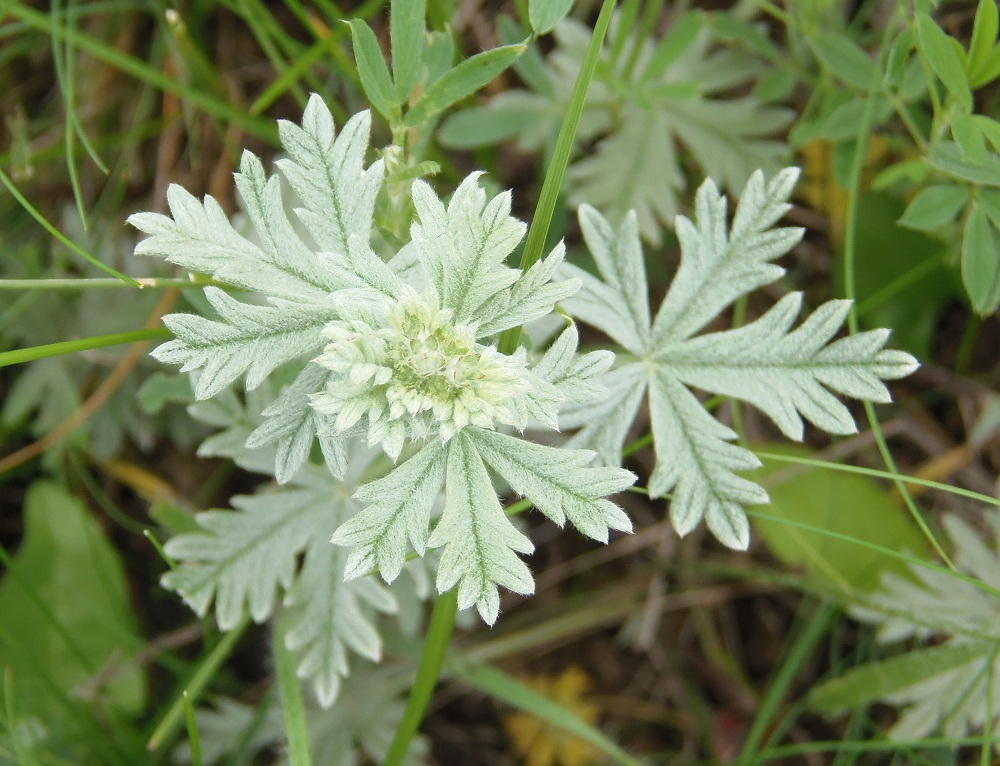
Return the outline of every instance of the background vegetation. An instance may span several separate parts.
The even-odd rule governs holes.
[[[812,305],[834,296],[856,298],[851,328],[895,327],[892,343],[922,360],[919,373],[893,385],[894,405],[854,410],[862,432],[834,440],[812,430],[793,448],[757,412],[719,401],[717,410],[757,455],[772,504],[754,509],[750,553],[723,549],[702,528],[679,540],[666,520],[666,503],[630,493],[623,501],[638,531],[601,547],[534,518],[536,595],[528,600],[506,594],[498,627],[459,630],[429,715],[409,756],[414,763],[934,763],[990,763],[1000,707],[1000,524],[997,516],[1000,259],[1000,132],[998,23],[995,2],[676,2],[623,0],[610,30],[590,89],[550,234],[584,257],[573,207],[585,200],[612,218],[637,208],[654,299],[663,294],[678,261],[673,215],[690,212],[694,188],[709,175],[735,195],[753,168],[796,164],[805,169],[789,221],[809,232],[784,263],[787,277],[734,308],[735,324],[756,317],[791,289],[805,290]],[[0,471],[0,668],[0,764],[307,763],[368,763],[382,759],[399,721],[419,653],[425,609],[415,597],[385,635],[382,665],[354,661],[336,706],[324,711],[295,681],[293,662],[265,625],[244,617],[224,633],[158,584],[170,565],[160,543],[194,527],[193,514],[252,492],[261,480],[226,457],[196,456],[197,445],[253,403],[232,393],[194,407],[189,383],[148,358],[149,342],[166,336],[160,316],[205,301],[186,273],[132,253],[137,235],[123,223],[135,210],[164,210],[168,183],[213,196],[239,217],[231,176],[245,147],[270,161],[278,145],[276,118],[298,120],[310,92],[320,93],[338,122],[373,105],[376,147],[390,143],[398,114],[357,51],[390,50],[387,2],[68,0],[36,4],[0,0]],[[485,169],[492,188],[513,188],[517,216],[529,221],[598,11],[597,3],[430,0],[426,8],[427,40],[445,71],[467,56],[530,39],[525,49],[497,56],[484,88],[441,111],[413,117],[422,173],[444,194],[473,168]],[[645,482],[652,469],[637,430],[627,465]]]

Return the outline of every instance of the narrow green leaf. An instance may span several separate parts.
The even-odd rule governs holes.
[[[994,81],[1000,76],[1000,44],[992,50],[991,54],[984,64],[982,68],[977,74],[975,81],[971,81],[974,88],[981,87]]]
[[[809,39],[809,43],[818,59],[843,82],[865,92],[870,88],[876,73],[876,63],[854,42],[842,34],[831,32],[822,32]]]
[[[376,37],[365,21],[361,19],[353,19],[348,23],[351,29],[354,52],[363,89],[372,106],[390,123],[395,122],[399,116],[399,105],[394,84]]]
[[[552,30],[561,19],[566,16],[573,4],[573,0],[529,0],[529,17],[532,28],[539,35],[544,34]]]
[[[600,731],[580,718],[576,714],[503,672],[487,666],[457,666],[450,674],[464,683],[494,698],[532,715],[590,744],[605,754],[615,762],[624,766],[642,766],[641,762],[630,755]]]
[[[62,244],[98,268],[134,287],[141,287],[140,283],[134,279],[108,266],[95,257],[78,246],[66,237],[53,226],[23,195],[8,176],[0,168],[0,182],[25,210],[51,235]]]
[[[426,0],[392,0],[390,15],[390,30],[393,76],[395,87],[396,101],[403,104],[407,101],[416,82],[423,57],[423,50],[425,23]]]
[[[184,691],[182,695],[186,728],[188,733],[192,766],[203,766],[201,750],[200,738],[194,714],[194,709],[187,691]]]
[[[212,650],[201,662],[196,671],[185,685],[184,691],[192,700],[197,700],[207,685],[215,676],[219,668],[227,658],[250,623],[250,617],[245,617],[236,628],[224,634]],[[184,704],[183,697],[179,695],[174,701],[153,732],[146,745],[148,751],[156,751],[172,737],[181,724],[184,714]]]
[[[423,84],[426,89],[453,67],[455,55],[455,43],[450,31],[436,31],[429,34],[423,49],[423,62],[426,69],[426,78]]]
[[[909,652],[900,656],[873,662],[852,669],[840,677],[830,680],[816,688],[810,696],[810,706],[824,712],[836,712],[848,710],[889,696],[962,665],[980,656],[988,657],[994,652],[994,647],[983,642],[953,643]]]
[[[997,7],[996,0],[980,0],[976,12],[971,40],[969,46],[967,67],[970,82],[975,89],[988,83],[980,79],[994,53],[994,44],[1000,31],[1000,14]]]
[[[996,289],[1000,276],[1000,256],[992,227],[982,208],[977,205],[970,212],[967,219],[963,238],[961,267],[963,283],[975,310],[981,315],[991,314],[997,308]]]
[[[62,26],[55,29],[48,14],[29,7],[22,3],[5,3],[4,11],[36,30],[72,41],[75,46],[117,69],[157,89],[178,95],[185,102],[202,109],[211,115],[238,125],[249,133],[275,144],[277,135],[273,122],[258,119],[204,89],[193,87],[138,58],[124,53],[119,49],[96,38]]]
[[[969,199],[968,187],[952,184],[927,187],[919,192],[909,204],[898,223],[909,228],[925,231],[937,230],[953,222]]]
[[[890,87],[898,88],[904,80],[906,72],[906,66],[915,43],[915,36],[912,28],[904,28],[893,42],[890,48],[885,67],[885,81]]]
[[[510,66],[527,47],[524,43],[501,47],[478,54],[462,62],[452,69],[446,72],[432,84],[428,88],[422,96],[405,115],[404,123],[408,128],[419,125],[463,98],[473,93],[491,81]]]
[[[972,95],[962,56],[949,37],[927,13],[918,13],[916,17],[918,37],[922,53],[931,67],[953,97],[968,111],[972,111],[973,107]]]
[[[0,368],[48,357],[122,344],[171,338],[172,334],[166,328],[154,328],[92,337],[69,341],[60,342],[4,352],[0,352]]]
[[[603,4],[582,65],[573,89],[545,177],[523,250],[520,268],[525,271],[538,261],[542,253],[557,202],[587,94],[613,13],[616,0],[606,0]],[[521,328],[513,328],[501,334],[497,348],[503,353],[513,353],[519,342]]]
[[[288,755],[290,766],[311,766],[311,759],[306,715],[299,680],[296,674],[296,665],[294,656],[285,646],[285,629],[275,630],[272,640],[272,650],[288,744]]]

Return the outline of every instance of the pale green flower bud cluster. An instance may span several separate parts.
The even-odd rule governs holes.
[[[501,424],[524,430],[530,416],[555,428],[558,405],[563,399],[553,386],[528,370],[523,349],[510,356],[500,353],[495,346],[477,343],[475,324],[454,323],[452,309],[442,308],[434,290],[423,296],[409,286],[403,286],[398,302],[370,296],[364,315],[332,322],[323,331],[330,342],[316,362],[340,375],[311,400],[315,410],[335,417],[335,430],[345,432],[366,417],[368,444],[381,444],[388,455],[396,460],[406,440],[422,440],[437,434],[444,443],[468,425],[491,429]]]

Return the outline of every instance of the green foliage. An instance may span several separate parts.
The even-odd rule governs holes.
[[[899,654],[854,668],[817,688],[811,700],[816,707],[827,712],[838,712],[881,700],[902,708],[900,717],[887,733],[894,739],[916,739],[938,734],[958,738],[971,730],[995,727],[1000,711],[990,700],[996,700],[1000,687],[995,614],[1000,594],[997,567],[1000,548],[1000,516],[993,510],[985,518],[989,536],[952,514],[942,521],[954,547],[953,559],[963,579],[950,572],[912,566],[908,577],[886,573],[879,589],[852,609],[856,617],[878,626],[877,639],[883,644],[909,643]],[[913,642],[944,636],[930,647],[913,646]]]
[[[1000,226],[990,212],[991,187],[1000,184],[1000,125],[990,114],[977,114],[973,93],[1000,76],[1000,47],[997,43],[997,10],[994,2],[979,2],[968,49],[946,33],[925,9],[916,10],[912,26],[898,36],[891,51],[883,89],[898,105],[922,97],[924,91],[908,87],[904,74],[892,75],[921,62],[933,76],[925,82],[934,112],[928,138],[917,136],[926,168],[918,180],[919,185],[899,223],[903,226],[936,233],[953,247],[961,266],[962,282],[975,311],[984,316],[994,313],[1000,304],[1000,260],[995,242]],[[944,101],[938,96],[937,81],[944,85]]]
[[[349,21],[361,85],[370,103],[386,120],[395,132],[405,129],[424,128],[436,115],[480,89],[512,65],[524,50],[524,45],[509,45],[476,54],[453,64],[450,43],[443,45],[440,37],[431,45],[424,45],[424,1],[395,0],[391,4],[390,31],[393,62],[391,75],[373,31],[362,19]]]
[[[13,678],[12,692],[23,725],[34,730],[30,747],[36,757],[48,752],[81,763],[108,757],[108,745],[94,744],[93,733],[105,717],[117,721],[142,710],[146,702],[146,672],[133,661],[142,644],[131,609],[121,558],[82,504],[56,482],[40,480],[30,486],[24,505],[25,537],[13,563],[5,557],[6,572],[0,583],[0,613],[3,617],[0,633],[0,664]],[[0,763],[10,763],[1,752]]]
[[[873,549],[860,547],[857,541],[865,541],[889,550],[917,554],[925,551],[926,541],[893,495],[869,477],[841,474],[812,467],[771,462],[766,460],[760,474],[761,484],[767,487],[770,504],[762,509],[771,519],[756,518],[754,526],[761,538],[782,562],[804,570],[809,579],[841,591],[848,600],[855,591],[870,591],[877,587],[881,577],[889,573],[904,575],[910,571],[904,562]],[[809,456],[800,449],[771,445],[768,450],[804,457]]]
[[[962,418],[946,413],[947,399],[925,390],[900,421],[919,449],[938,437],[921,413],[941,414],[956,444],[946,457],[992,468],[996,407],[986,406],[964,444],[954,425],[973,417],[995,372],[982,350],[993,329],[953,305],[963,292],[984,318],[1000,304],[1000,131],[992,85],[1000,76],[997,4],[985,0],[966,15],[923,1],[882,13],[863,3],[849,23],[836,2],[715,5],[624,1],[605,41],[613,0],[596,7],[564,0],[517,0],[498,21],[499,46],[475,53],[493,31],[454,0],[364,2],[344,24],[336,3],[190,3],[151,18],[142,4],[6,3],[0,69],[16,85],[0,95],[11,145],[1,176],[0,368],[25,363],[0,385],[4,500],[26,493],[24,530],[8,516],[0,533],[21,547],[0,584],[0,763],[248,763],[424,763],[429,751],[421,737],[405,756],[440,672],[572,732],[625,764],[642,725],[618,726],[621,743],[481,661],[620,620],[646,592],[645,573],[654,572],[649,609],[622,634],[653,641],[663,563],[633,558],[610,586],[575,565],[567,590],[518,606],[511,634],[470,640],[442,667],[457,603],[496,622],[503,588],[527,596],[536,587],[524,557],[540,538],[515,516],[529,507],[600,542],[633,524],[611,497],[642,475],[652,496],[669,496],[673,524],[683,535],[702,520],[729,547],[748,545],[745,506],[768,500],[750,443],[768,428],[802,440],[806,421],[835,436],[857,430],[842,397],[888,402],[887,381],[914,369],[910,355],[885,349],[887,331],[854,327],[898,327],[893,343],[937,363],[906,392],[942,380],[962,398]],[[695,540],[679,545],[680,561],[729,570],[753,589],[768,576],[841,598],[856,616],[880,625],[877,657],[820,686],[809,699],[832,714],[880,700],[902,710],[893,737],[955,736],[996,727],[996,557],[969,523],[945,519],[962,575],[902,565],[925,545],[890,493],[867,479],[812,469],[773,489],[759,532],[784,565],[805,568],[806,579],[728,563],[724,551],[698,563]],[[781,745],[805,703],[787,700],[798,672],[822,640],[839,657],[832,604],[815,609],[808,598],[748,731],[741,761],[778,761],[836,746],[839,757],[886,744],[860,742],[861,717],[834,731],[840,742]],[[507,193],[443,148],[474,148],[473,165],[497,169],[529,199],[532,170],[493,145],[510,140],[550,162],[528,237]],[[133,192],[183,175],[187,186],[212,189],[218,200],[167,188],[169,215],[138,213],[129,220],[148,236],[135,248],[113,236]],[[251,621],[268,622],[277,682],[249,685],[226,662],[238,641],[262,639]],[[714,620],[697,620],[697,653],[751,699],[761,673],[744,676],[741,652],[715,652]],[[145,642],[129,613],[163,570],[162,583],[193,606],[185,630],[164,624],[158,604],[140,610]],[[183,371],[142,380],[154,364],[111,344],[168,338],[154,357]],[[800,147],[810,189],[800,210],[788,210],[795,171],[778,169]],[[575,207],[593,261],[578,259],[563,202]],[[406,708],[427,597],[440,590]],[[784,216],[815,229],[785,270],[774,263],[800,242],[802,230],[777,226]],[[244,134],[262,157],[277,149],[276,174],[237,144]],[[769,423],[733,406],[711,413],[724,396],[752,403]],[[100,525],[71,493],[83,491],[112,521]],[[165,701],[146,696],[144,667],[151,663]],[[164,329],[146,329],[170,301],[183,288]],[[683,718],[707,753],[718,738]],[[301,124],[261,118],[300,106]],[[674,239],[682,255],[672,283],[665,277]],[[238,211],[222,189],[234,166]],[[686,218],[685,190],[707,175]],[[733,210],[718,189],[736,191],[751,179]],[[147,497],[155,528],[139,539]],[[641,240],[666,247],[646,264]],[[72,192],[84,230],[58,194]],[[696,719],[706,701],[685,686]],[[164,267],[200,276],[160,279]],[[617,356],[579,321],[608,336]],[[392,142],[372,154],[370,134]],[[190,749],[172,747],[186,725]]]
[[[771,262],[789,250],[802,236],[800,228],[771,228],[782,216],[799,171],[787,168],[767,183],[759,171],[748,181],[730,229],[726,224],[726,202],[712,182],[706,180],[697,193],[695,222],[678,216],[676,228],[683,252],[680,267],[656,316],[651,323],[637,217],[631,213],[617,230],[588,205],[580,208],[581,229],[604,281],[572,266],[566,272],[582,281],[582,289],[563,304],[570,313],[598,328],[634,355],[603,381],[616,394],[602,406],[576,409],[560,417],[562,427],[582,427],[570,444],[596,449],[608,464],[618,464],[626,435],[647,389],[657,461],[648,486],[654,498],[672,491],[671,520],[676,530],[684,536],[705,518],[711,531],[728,547],[746,548],[750,537],[743,505],[768,502],[765,490],[735,473],[761,465],[751,452],[733,443],[736,433],[708,415],[687,386],[745,400],[765,412],[788,438],[802,440],[803,417],[827,432],[846,435],[857,430],[851,415],[829,390],[869,401],[889,401],[889,393],[880,380],[908,376],[917,363],[905,352],[882,350],[889,331],[876,329],[830,342],[847,315],[848,304],[842,300],[824,303],[795,330],[791,329],[802,303],[801,293],[788,294],[763,316],[740,329],[695,335],[742,294],[776,280],[785,272]]]
[[[762,70],[757,60],[736,50],[716,50],[698,12],[678,18],[672,31],[659,43],[638,37],[634,30],[620,27],[609,36],[624,41],[620,46],[609,42],[601,52],[600,66],[589,91],[577,135],[579,144],[597,144],[592,154],[575,158],[568,171],[569,199],[573,205],[591,204],[616,224],[633,208],[637,214],[640,233],[648,242],[657,243],[679,209],[678,196],[687,186],[679,144],[684,146],[702,171],[729,189],[739,189],[754,169],[777,170],[785,147],[768,138],[788,124],[791,116],[786,110],[759,105],[752,97],[724,98],[724,94],[752,80]],[[445,122],[438,137],[445,146],[464,148],[487,145],[502,139],[516,139],[521,149],[533,152],[546,148],[560,122],[589,41],[590,30],[572,19],[563,19],[554,30],[556,48],[543,60],[536,54],[517,70],[532,90],[510,89],[494,97],[487,105],[457,113]]]
[[[561,19],[566,16],[573,4],[573,0],[529,0],[529,16],[532,29],[537,34],[544,34],[552,30]]]
[[[195,399],[215,397],[243,374],[251,391],[292,358],[312,359],[293,383],[261,412],[265,420],[247,434],[243,423],[218,435],[201,447],[204,453],[239,455],[273,444],[275,477],[292,483],[309,456],[316,434],[333,477],[345,473],[342,440],[364,433],[369,446],[379,445],[394,462],[407,446],[425,444],[414,467],[403,461],[398,481],[391,474],[360,489],[370,508],[331,506],[319,495],[294,491],[234,500],[241,513],[211,512],[198,517],[207,534],[176,537],[165,546],[168,555],[190,562],[163,579],[202,615],[214,597],[220,627],[231,630],[246,610],[258,622],[270,617],[277,589],[290,590],[297,557],[315,536],[345,524],[333,539],[356,549],[343,566],[355,578],[377,563],[388,582],[401,571],[407,536],[417,553],[443,546],[437,585],[442,593],[458,583],[460,607],[475,605],[491,625],[499,612],[498,584],[524,594],[533,589],[530,573],[513,552],[530,553],[533,547],[505,517],[479,453],[489,449],[488,463],[558,524],[569,518],[591,537],[607,542],[608,529],[631,530],[626,515],[602,497],[630,486],[634,475],[617,468],[584,468],[595,455],[582,451],[557,458],[537,446],[506,437],[490,440],[490,430],[508,425],[522,431],[531,422],[555,428],[560,407],[592,401],[600,392],[589,381],[613,363],[606,351],[575,358],[576,332],[567,329],[533,372],[523,349],[509,356],[488,343],[498,333],[544,316],[579,287],[577,280],[552,281],[565,253],[561,246],[524,272],[503,265],[527,228],[511,216],[509,193],[487,200],[474,173],[459,186],[446,207],[424,181],[415,181],[411,194],[417,218],[408,244],[386,263],[371,248],[365,233],[372,231],[374,202],[383,167],[381,162],[362,170],[369,125],[366,113],[351,119],[336,139],[331,114],[315,95],[304,113],[302,128],[283,122],[279,131],[290,156],[278,166],[305,205],[296,216],[322,251],[312,253],[285,215],[278,178],[266,179],[258,159],[246,152],[236,181],[262,249],[235,232],[210,196],[202,204],[175,186],[171,192],[171,218],[149,213],[133,215],[130,222],[152,235],[137,248],[267,295],[267,305],[243,303],[212,285],[203,289],[219,320],[178,313],[163,319],[176,336],[153,353],[159,360],[198,371]],[[333,668],[346,673],[342,648],[322,652],[329,662],[321,679],[321,702],[333,702]],[[430,509],[444,484],[446,496],[443,518],[429,534]],[[354,645],[370,657],[378,654],[372,627]],[[299,627],[300,636],[336,633],[325,625]],[[405,491],[415,481],[420,490],[412,496]],[[337,614],[361,614],[354,605]]]

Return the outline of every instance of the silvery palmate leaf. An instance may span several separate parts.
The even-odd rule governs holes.
[[[647,394],[657,461],[648,486],[653,497],[672,493],[670,520],[681,535],[688,533],[704,518],[720,542],[734,548],[747,548],[749,531],[744,505],[768,502],[765,490],[739,473],[761,465],[754,454],[734,443],[737,434],[710,416],[689,388],[738,398],[764,411],[790,439],[802,439],[804,418],[827,432],[846,435],[857,430],[850,413],[834,394],[885,403],[891,398],[882,380],[904,377],[917,367],[914,358],[903,352],[883,349],[889,331],[873,330],[834,340],[850,308],[847,301],[829,301],[793,329],[803,298],[798,292],[786,296],[764,315],[742,328],[697,335],[705,326],[743,294],[778,279],[785,271],[772,262],[800,241],[801,229],[774,226],[788,209],[787,200],[799,172],[790,167],[766,182],[761,171],[752,175],[743,192],[731,226],[727,226],[727,202],[710,179],[697,192],[694,219],[676,218],[682,261],[656,317],[651,322],[637,216],[631,214],[616,228],[594,209],[582,205],[579,215],[584,236],[602,279],[573,266],[564,266],[563,274],[582,280],[581,290],[562,304],[574,317],[603,331],[628,353],[601,381],[611,393],[604,405],[566,408],[559,417],[562,428],[580,428],[569,445],[597,450],[607,464],[618,465],[628,429]]]

